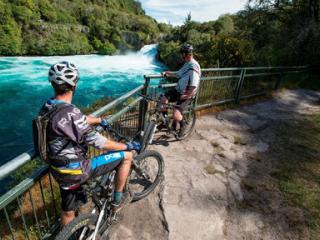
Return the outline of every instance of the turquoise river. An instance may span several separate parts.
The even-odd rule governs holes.
[[[44,102],[53,95],[52,89],[47,77],[48,71],[50,65],[60,61],[66,60],[75,64],[78,68],[81,76],[74,99],[73,103],[79,106],[85,107],[94,101],[104,96],[117,97],[139,85],[144,82],[143,75],[146,74],[158,73],[163,70],[163,65],[155,60],[157,52],[156,45],[147,45],[138,52],[124,55],[109,56],[95,55],[67,56],[43,57],[0,57],[0,166],[19,154],[33,147],[31,122]]]

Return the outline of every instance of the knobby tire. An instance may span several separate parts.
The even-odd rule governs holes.
[[[129,182],[129,187],[130,189],[133,193],[133,201],[137,201],[145,197],[151,193],[163,179],[164,175],[164,162],[163,158],[160,153],[159,153],[155,151],[149,150],[142,153],[135,158],[135,159],[139,164],[143,164],[144,163],[150,159],[156,160],[157,164],[156,175],[155,179],[148,183],[147,187],[142,190],[142,191],[136,192],[130,187],[130,183],[131,185],[133,180],[132,177]],[[150,174],[150,172],[147,173]]]

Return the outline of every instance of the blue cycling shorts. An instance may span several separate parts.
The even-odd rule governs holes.
[[[125,153],[124,151],[110,151],[108,152],[93,158],[91,163],[92,173],[91,177],[96,177],[111,171],[118,167],[123,159],[124,159]]]

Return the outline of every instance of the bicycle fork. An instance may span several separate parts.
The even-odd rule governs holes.
[[[157,126],[158,125],[154,124],[150,137],[149,142],[148,140],[148,144],[151,144],[153,140],[153,139]]]
[[[97,222],[95,226],[95,231],[91,234],[87,240],[96,240],[96,236],[97,236],[100,225],[105,212],[106,204],[106,202],[104,202],[103,206],[99,214],[99,216]],[[88,230],[88,227],[86,227],[82,232],[80,238],[79,236],[79,240],[82,240],[83,239],[85,235],[87,230]]]
[[[133,160],[133,168],[138,175],[149,181],[150,180],[150,176],[144,171],[140,167],[135,160],[134,162]]]

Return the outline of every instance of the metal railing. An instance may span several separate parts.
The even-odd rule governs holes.
[[[59,189],[57,184],[49,173],[49,167],[43,166],[0,197],[0,239],[44,239],[50,237],[58,228],[58,221],[60,209],[60,202]],[[270,91],[278,89],[280,85],[282,77],[286,74],[296,73],[306,71],[307,67],[304,66],[300,67],[272,67],[240,68],[225,68],[221,69],[215,68],[202,70],[202,76],[196,100],[196,109],[201,109],[231,102],[238,103],[242,100],[250,97],[262,95]],[[123,134],[128,136],[132,136],[139,130],[144,130],[148,110],[150,106],[139,94],[147,94],[154,97],[170,88],[174,87],[176,83],[163,82],[162,75],[145,75],[145,84],[141,85],[124,95],[109,103],[91,114],[94,116],[108,116],[111,123]],[[32,149],[20,155],[0,167],[0,180],[19,171],[20,168],[38,160]],[[101,152],[90,147],[90,156],[98,155]],[[155,79],[161,80],[159,84],[155,86],[149,83]]]
[[[196,109],[199,110],[205,108],[232,102],[239,104],[240,100],[256,96],[261,96],[273,90],[277,90],[280,86],[281,79],[287,74],[298,73],[307,71],[308,67],[306,66],[297,66],[293,67],[259,67],[237,68],[216,68],[202,69],[202,75],[197,96]],[[156,87],[153,86],[149,87],[149,94],[154,95],[155,96],[164,91],[165,88],[171,88],[176,86],[175,82],[174,83],[160,84]],[[163,76],[159,75],[149,75],[145,76],[147,85],[154,79],[161,79]]]

